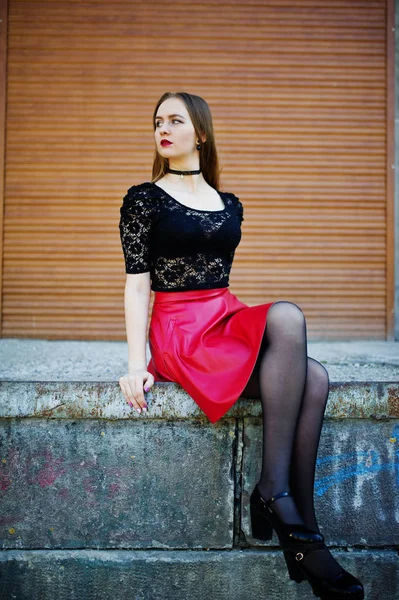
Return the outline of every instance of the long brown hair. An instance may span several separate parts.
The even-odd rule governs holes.
[[[219,176],[220,172],[214,134],[212,118],[210,109],[206,101],[199,96],[183,92],[166,92],[161,97],[157,103],[153,115],[153,126],[155,131],[156,127],[156,123],[155,119],[159,106],[166,100],[173,97],[177,97],[183,101],[189,114],[197,136],[201,143],[200,158],[200,168],[206,182],[215,189],[219,189]],[[155,149],[155,153],[152,172],[152,182],[157,181],[166,174],[169,164],[169,160],[162,157]],[[206,143],[202,142],[202,135],[206,135]]]

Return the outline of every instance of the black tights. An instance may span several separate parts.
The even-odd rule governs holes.
[[[282,301],[272,304],[267,315],[267,323],[257,363],[242,396],[261,399],[263,412],[263,447],[261,476],[258,483],[259,491],[265,500],[281,492],[290,490],[293,497],[283,497],[272,504],[273,509],[286,523],[304,523],[311,529],[319,531],[314,508],[314,482],[316,461],[323,419],[329,391],[329,380],[327,371],[319,362],[307,356],[307,345],[306,322],[303,314],[298,306],[289,302]],[[338,571],[338,566],[327,549],[320,551],[324,556],[320,566],[328,572]],[[317,551],[319,564],[322,556]]]

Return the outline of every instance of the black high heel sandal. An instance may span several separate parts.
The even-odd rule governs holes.
[[[314,595],[322,600],[364,600],[364,588],[360,581],[347,571],[341,567],[341,571],[336,575],[329,577],[323,577],[311,572],[309,568],[303,563],[303,559],[310,553],[316,550],[326,548],[325,543],[314,545],[309,545],[299,551],[285,550],[284,555],[288,569],[291,578],[298,583],[302,581],[307,580],[311,586]]]
[[[359,580],[342,568],[337,575],[327,578],[313,573],[302,562],[308,553],[326,548],[322,534],[312,530],[301,524],[287,524],[281,521],[271,507],[272,503],[280,497],[291,496],[291,492],[283,492],[266,501],[262,497],[256,485],[250,499],[251,521],[253,537],[262,540],[270,540],[274,529],[279,539],[280,545],[283,551],[290,578],[298,583],[306,580],[310,583],[314,595],[323,600],[364,600],[364,589]]]
[[[260,493],[257,484],[251,495],[250,504],[252,536],[257,539],[266,541],[271,539],[273,530],[275,530],[283,549],[297,549],[296,544],[316,544],[324,541],[323,536],[319,533],[308,528],[304,525],[300,524],[287,524],[280,520],[276,513],[272,510],[271,506],[274,501],[280,498],[293,495],[289,492],[283,492],[276,495],[268,500],[264,500]]]

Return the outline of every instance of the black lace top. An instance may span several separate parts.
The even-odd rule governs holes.
[[[243,219],[243,206],[234,194],[226,192],[218,192],[226,208],[215,211],[207,211],[188,207],[176,200],[154,183],[146,182],[128,189],[120,209],[120,221],[119,226],[126,273],[132,274],[150,271],[151,289],[155,291],[178,291],[227,287],[235,251],[241,239],[241,223]]]

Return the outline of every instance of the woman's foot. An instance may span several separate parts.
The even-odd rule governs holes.
[[[293,552],[289,550],[284,552],[285,557],[290,576],[295,581],[300,582],[306,579],[310,584],[315,595],[323,599],[332,598],[335,600],[364,600],[364,589],[360,581],[339,565],[326,546],[322,543],[321,547],[309,547],[303,551]]]
[[[339,574],[343,569],[332,555],[326,545],[323,549],[316,550],[306,555],[302,560],[302,564],[312,573],[321,577],[328,577],[326,578],[334,577]]]
[[[289,491],[281,492],[266,500],[260,492],[258,484],[256,485],[251,495],[250,504],[252,533],[253,537],[262,540],[271,540],[273,528],[279,539],[281,548],[294,551],[299,545],[307,544],[311,545],[323,542],[323,536],[319,533],[308,528],[303,521],[296,509],[295,503]],[[279,510],[274,508],[278,502],[282,505]],[[285,508],[283,505],[283,500],[289,500],[285,504]]]

